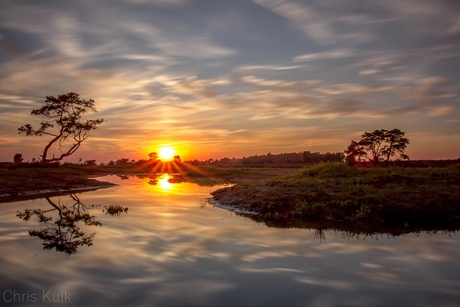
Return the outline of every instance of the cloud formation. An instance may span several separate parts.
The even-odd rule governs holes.
[[[357,138],[366,130],[400,128],[411,140],[409,155],[413,158],[459,158],[460,145],[453,145],[460,138],[459,43],[459,4],[455,1],[410,0],[368,3],[364,6],[338,1],[253,0],[221,1],[106,0],[65,2],[42,1],[38,4],[23,0],[3,2],[0,12],[0,135],[1,142],[0,160],[8,161],[19,151],[29,160],[38,155],[45,140],[17,135],[17,128],[27,122],[33,122],[29,111],[40,106],[46,96],[76,91],[84,98],[95,99],[99,115],[108,120],[79,151],[76,158],[91,159],[95,152],[104,152],[95,159],[102,161],[124,157],[140,159],[163,143],[175,144],[185,159],[219,157],[308,150],[343,151],[350,139]],[[445,147],[432,145],[436,136]]]

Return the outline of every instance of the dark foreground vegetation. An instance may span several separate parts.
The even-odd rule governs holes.
[[[454,164],[444,167],[430,168],[407,168],[403,167],[361,168],[352,167],[338,163],[323,163],[300,170],[291,174],[270,178],[260,181],[243,182],[231,187],[220,189],[212,193],[215,200],[220,204],[244,211],[251,211],[257,214],[247,215],[255,220],[263,222],[270,226],[279,227],[330,228],[346,231],[368,233],[379,232],[407,232],[419,229],[444,230],[460,229],[460,164]]]

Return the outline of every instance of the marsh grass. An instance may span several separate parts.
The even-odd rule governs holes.
[[[222,189],[212,193],[215,199],[228,205],[248,208],[259,213],[259,217],[272,220],[278,219],[280,224],[292,224],[294,219],[313,220],[326,220],[338,222],[351,221],[366,228],[369,224],[380,225],[407,225],[411,226],[430,225],[453,225],[460,226],[460,167],[456,165],[442,168],[405,168],[399,167],[377,168],[354,168],[342,163],[323,163],[303,169],[292,174],[270,178],[262,181],[254,181],[237,184],[235,187]]]
[[[310,167],[306,167],[297,174],[298,177],[304,177],[325,178],[329,179],[334,178],[346,178],[353,177],[357,175],[359,171],[357,168],[353,168],[343,163],[337,162],[331,162],[329,163],[321,163]]]
[[[111,205],[109,206],[104,206],[105,210],[105,213],[110,215],[113,216],[119,216],[123,213],[127,213],[128,211],[128,207],[124,207],[119,205]]]

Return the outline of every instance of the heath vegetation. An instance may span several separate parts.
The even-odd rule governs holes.
[[[363,227],[396,226],[417,227],[422,225],[433,226],[460,226],[460,164],[439,168],[404,168],[400,167],[372,168],[358,168],[349,166],[344,163],[334,162],[332,163],[323,163],[289,174],[258,181],[243,182],[231,187],[220,189],[212,193],[214,199],[223,204],[258,213],[258,218],[280,226],[294,224],[299,220],[308,221],[326,220],[330,224],[352,223]]]

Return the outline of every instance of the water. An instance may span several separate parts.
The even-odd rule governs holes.
[[[350,237],[343,233],[331,231],[320,232],[307,229],[274,229],[206,203],[209,192],[217,188],[189,183],[170,184],[165,176],[155,181],[133,177],[123,181],[112,175],[101,179],[121,184],[116,187],[68,196],[0,204],[0,264],[0,306],[102,306],[382,306],[456,306],[460,301],[460,235],[456,233],[431,234],[427,233],[412,234],[396,237],[385,235],[370,237]],[[57,238],[62,237],[78,227],[80,237],[72,240],[80,245],[56,244],[45,250],[43,244],[50,244]],[[56,207],[73,219],[86,217],[87,227],[83,222],[63,224],[59,230],[52,222],[59,220]],[[107,207],[118,205],[129,210],[115,215],[107,214]],[[34,209],[40,209],[43,218],[53,217],[52,221],[39,221]],[[18,212],[31,214],[29,220],[17,216]],[[37,237],[41,233],[50,237]]]

